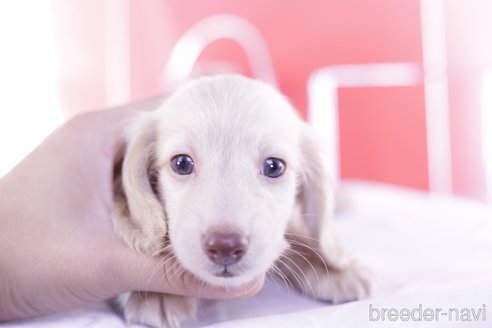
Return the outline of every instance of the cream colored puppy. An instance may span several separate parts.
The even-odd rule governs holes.
[[[326,167],[327,161],[310,127],[303,123],[287,100],[274,89],[260,82],[238,76],[216,76],[190,82],[167,98],[159,110],[144,114],[132,126],[120,175],[115,180],[114,226],[116,231],[129,246],[137,251],[154,256],[175,256],[181,265],[197,277],[197,281],[219,286],[239,286],[268,271],[274,273],[306,294],[317,299],[339,302],[365,297],[370,293],[371,280],[365,270],[340,247],[333,234],[330,222],[333,206],[333,196]],[[124,305],[124,314],[128,323],[141,323],[158,327],[177,327],[183,321],[194,317],[197,307],[197,299],[154,293],[132,293]]]

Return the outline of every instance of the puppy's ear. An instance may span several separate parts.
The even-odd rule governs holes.
[[[335,237],[331,223],[334,211],[334,187],[332,178],[329,171],[330,161],[338,159],[328,158],[326,147],[323,147],[322,143],[309,125],[303,124],[301,141],[302,159],[302,165],[301,180],[298,198],[300,202],[301,212],[301,223],[305,231],[310,236],[304,242],[314,248],[321,254],[328,265],[338,268],[345,266],[348,260],[347,255],[340,243]]]
[[[163,246],[166,229],[163,204],[159,197],[156,185],[155,161],[157,130],[157,119],[154,113],[145,113],[135,121],[127,137],[127,145],[120,171],[115,173],[114,186],[113,224],[116,231],[127,244],[137,251],[151,255],[158,253]]]

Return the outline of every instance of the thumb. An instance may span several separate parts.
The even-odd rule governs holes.
[[[121,264],[126,280],[127,289],[132,290],[149,291],[202,298],[217,299],[221,299],[247,297],[252,296],[259,292],[263,285],[265,280],[265,275],[263,274],[248,282],[238,287],[221,287],[208,284],[185,269],[173,255],[164,255],[161,257],[152,257],[139,254],[128,249]]]

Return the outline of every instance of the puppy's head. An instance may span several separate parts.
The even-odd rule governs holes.
[[[286,99],[273,89],[263,83],[237,76],[222,76],[201,79],[188,84],[170,96],[158,111],[145,115],[131,133],[122,173],[123,198],[124,203],[115,219],[117,230],[131,246],[147,253],[158,252],[165,237],[180,263],[187,269],[206,282],[223,286],[242,284],[267,271],[287,246],[284,236],[296,204],[308,188],[301,188],[311,175],[305,169],[313,166],[306,154],[312,151],[306,143],[306,128]]]

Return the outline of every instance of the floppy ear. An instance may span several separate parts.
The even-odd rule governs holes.
[[[336,159],[327,157],[326,147],[323,147],[321,140],[317,137],[312,129],[309,125],[304,124],[302,128],[301,139],[302,162],[301,183],[298,198],[300,202],[302,224],[305,228],[305,231],[310,237],[303,241],[317,250],[329,266],[341,269],[349,262],[348,254],[344,250],[340,243],[335,237],[331,222],[333,216],[335,199],[333,181],[330,175],[328,162]]]
[[[126,243],[134,249],[145,254],[154,255],[162,249],[166,232],[165,214],[163,204],[159,198],[154,167],[157,137],[157,119],[154,113],[145,113],[132,125],[127,138],[127,147],[120,170],[115,172],[114,189],[113,223],[115,230]]]

